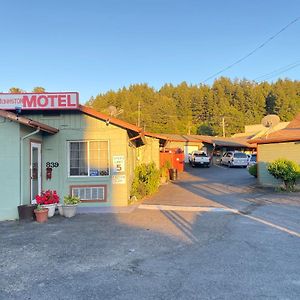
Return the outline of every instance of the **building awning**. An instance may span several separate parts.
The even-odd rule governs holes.
[[[58,129],[45,124],[35,121],[25,117],[16,115],[16,114],[9,111],[1,110],[0,111],[0,117],[2,117],[14,122],[16,122],[26,126],[38,129],[38,127],[41,131],[53,134],[57,133],[60,130]]]

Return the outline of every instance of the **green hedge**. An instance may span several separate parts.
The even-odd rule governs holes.
[[[253,164],[255,165],[250,166],[248,170],[248,171],[250,174],[251,175],[257,178],[257,164]]]
[[[135,196],[137,199],[141,199],[146,196],[152,194],[157,191],[160,183],[160,173],[159,169],[157,169],[155,164],[153,163],[149,163],[151,164],[142,164],[136,167],[135,171],[135,175],[133,183],[132,182],[131,196]]]
[[[275,178],[283,181],[286,190],[289,191],[293,191],[295,187],[296,181],[300,176],[300,166],[298,165],[293,161],[292,161],[285,159],[277,159],[277,160],[269,164],[267,168],[269,173],[275,177]]]

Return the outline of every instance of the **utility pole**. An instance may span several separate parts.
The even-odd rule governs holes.
[[[138,105],[138,122],[137,126],[140,127],[141,117],[141,103],[139,100]]]
[[[188,130],[187,134],[190,135],[191,133],[191,123],[189,119],[188,124]]]
[[[223,137],[225,137],[225,118],[226,117],[222,116],[222,127]]]

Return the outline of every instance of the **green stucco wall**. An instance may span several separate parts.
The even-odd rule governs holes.
[[[19,124],[12,122],[0,117],[0,163],[0,220],[7,220],[14,219],[18,218],[17,206],[19,205],[20,200],[19,196],[20,178],[20,157],[19,128]]]
[[[139,156],[138,158],[141,163],[145,163],[148,164],[152,162],[154,162],[157,168],[159,168],[160,164],[159,149],[159,140],[155,138],[147,137],[144,139],[146,140],[146,144],[145,145],[138,148],[137,149],[138,154]]]
[[[298,164],[300,164],[300,141],[298,142],[277,143],[265,144],[259,144],[257,149],[258,153],[257,159],[258,163],[258,177],[259,183],[263,186],[272,186],[276,187],[282,184],[281,181],[277,180],[267,172],[267,164],[274,161],[279,158],[283,158],[294,161]]]
[[[46,162],[59,162],[59,167],[53,169],[52,179],[47,181],[43,175],[42,186],[43,190],[51,189],[56,190],[61,197],[70,193],[70,186],[75,185],[107,185],[107,202],[82,203],[81,206],[127,206],[129,196],[128,191],[128,180],[127,175],[125,184],[112,184],[112,175],[126,175],[127,173],[127,150],[128,146],[126,130],[110,124],[107,126],[105,122],[81,113],[73,112],[60,113],[60,116],[44,116],[40,114],[28,116],[33,119],[61,130],[56,134],[52,135],[44,134],[42,146],[42,174],[46,174]],[[109,142],[110,172],[110,176],[104,177],[79,177],[81,178],[68,177],[68,142],[73,140],[103,140]],[[124,172],[116,174],[112,168],[113,164],[113,156],[124,156],[125,162],[125,168]]]
[[[42,190],[52,189],[57,191],[62,200],[64,195],[70,194],[70,186],[75,185],[105,185],[107,188],[107,202],[100,202],[82,203],[81,206],[127,206],[130,194],[130,190],[136,158],[136,150],[133,146],[129,148],[129,141],[127,131],[124,129],[110,124],[107,126],[105,122],[78,112],[62,112],[60,115],[46,116],[40,113],[30,114],[23,114],[29,118],[54,127],[59,129],[59,132],[55,134],[39,133],[29,137],[23,141],[23,152],[21,157],[20,152],[20,138],[36,130],[5,119],[0,119],[0,143],[1,147],[0,164],[0,189],[1,193],[0,212],[0,220],[18,219],[17,207],[20,203],[21,194],[20,181],[21,177],[23,181],[23,195],[22,200],[23,204],[28,204],[31,202],[30,191],[30,142],[41,142],[42,160]],[[109,142],[109,153],[110,175],[105,177],[68,177],[68,141],[73,140],[104,140]],[[125,168],[122,172],[116,172],[113,168],[113,156],[124,156]],[[46,181],[46,162],[59,162],[59,167],[53,168],[52,179]],[[125,183],[113,183],[113,175],[125,175]],[[23,165],[23,172],[21,176],[20,160],[22,156]]]

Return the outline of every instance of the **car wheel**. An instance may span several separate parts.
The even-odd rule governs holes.
[[[228,162],[228,167],[231,168],[232,167],[231,162]]]

